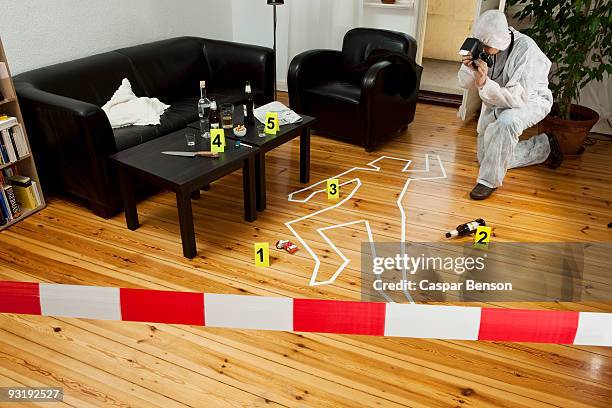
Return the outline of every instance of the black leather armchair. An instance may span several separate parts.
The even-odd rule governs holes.
[[[407,126],[414,118],[422,68],[414,62],[417,47],[415,39],[406,34],[384,30],[364,28],[357,28],[349,31],[344,38],[342,51],[328,50],[313,50],[297,55],[290,64],[288,75],[288,84],[291,109],[318,118],[315,129],[325,134],[362,145],[368,151],[372,151],[385,136]],[[402,57],[385,60],[369,60],[375,50],[380,56],[381,49]]]
[[[38,168],[46,191],[62,192],[85,200],[98,216],[109,217],[119,212],[121,203],[116,174],[108,159],[111,154],[183,128],[197,119],[197,101],[199,97],[199,80],[206,80],[209,96],[215,96],[220,103],[227,102],[237,103],[243,100],[245,80],[251,81],[257,103],[263,104],[273,100],[274,80],[274,51],[268,48],[193,37],[180,37],[121,49],[30,71],[15,77],[15,84]],[[109,100],[123,79],[128,78],[136,95],[158,98],[171,106],[163,115],[159,126],[133,126],[117,129],[112,128],[101,106]]]

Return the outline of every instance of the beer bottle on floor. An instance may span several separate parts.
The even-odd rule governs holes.
[[[210,121],[210,128],[213,129],[219,129],[221,120],[219,111],[218,109],[216,100],[213,98],[211,98],[211,102]]]
[[[447,232],[446,235],[447,238],[462,236],[466,236],[470,234],[474,233],[479,226],[486,226],[485,220],[481,219],[476,219],[474,221],[458,225],[456,229],[452,231]]]
[[[251,125],[254,123],[254,99],[251,86],[249,81],[247,80],[245,88],[246,106],[246,110],[245,123]]]

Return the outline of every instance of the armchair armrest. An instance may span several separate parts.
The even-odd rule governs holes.
[[[44,185],[54,185],[61,184],[62,189],[93,202],[103,202],[109,183],[109,168],[107,160],[108,155],[117,151],[112,129],[106,115],[98,106],[41,90],[28,83],[16,82],[16,89],[24,115],[24,119],[38,164],[45,170],[40,173],[46,180]]]
[[[410,99],[419,92],[422,67],[416,64],[412,64],[409,69],[406,65],[395,64],[388,61],[381,61],[372,65],[368,70],[362,80],[362,98],[371,98],[376,95],[397,96],[406,99]]]
[[[299,96],[302,89],[311,85],[317,82],[321,82],[334,77],[337,77],[342,68],[342,64],[341,51],[335,50],[328,50],[318,49],[304,52],[295,56],[289,65],[287,80],[291,107],[295,110],[300,110]]]
[[[371,128],[365,133],[371,137],[375,134],[385,134],[411,122],[414,116],[417,97],[420,86],[422,68],[415,63],[407,64],[394,63],[387,61],[380,61],[370,67],[363,78],[362,83],[361,103],[363,115],[367,115],[366,122]],[[365,140],[366,148],[374,146],[375,140]]]
[[[237,83],[244,83],[249,80],[255,92],[262,94],[261,99],[255,102],[260,103],[268,103],[274,99],[275,67],[275,55],[272,49],[265,47],[217,40],[203,39],[203,47],[205,56],[211,70],[213,87],[233,86]]]

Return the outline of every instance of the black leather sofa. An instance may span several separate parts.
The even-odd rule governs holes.
[[[406,34],[392,31],[366,28],[356,28],[347,32],[344,38],[342,50],[311,50],[298,55],[291,62],[288,74],[288,85],[291,108],[298,112],[319,118],[313,128],[321,133],[362,145],[370,152],[388,135],[408,126],[414,118],[422,68],[415,63],[417,44],[415,39]],[[373,62],[371,66],[367,65],[369,57],[383,49],[395,60]]]
[[[245,80],[251,82],[257,103],[266,103],[273,100],[275,67],[273,49],[194,37],[180,37],[121,49],[22,73],[14,78],[17,92],[37,164],[45,190],[64,192],[86,200],[97,215],[107,218],[117,214],[121,208],[117,179],[114,169],[107,159],[109,155],[185,127],[189,123],[197,120],[197,101],[199,97],[199,80],[206,80],[208,93],[219,101],[236,103],[243,100]],[[113,130],[101,107],[112,97],[124,77],[129,79],[136,96],[155,97],[172,106],[162,116],[160,126],[135,126]]]

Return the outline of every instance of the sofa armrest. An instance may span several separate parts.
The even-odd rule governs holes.
[[[211,71],[213,87],[234,86],[238,83],[244,85],[246,81],[250,81],[255,93],[262,95],[256,102],[262,104],[274,100],[275,66],[275,55],[272,49],[265,47],[217,40],[203,39],[203,46],[205,57]]]
[[[303,52],[297,55],[292,59],[288,71],[287,79],[291,108],[298,111],[300,110],[300,105],[299,98],[301,90],[318,82],[323,82],[332,78],[338,77],[342,68],[342,58],[341,51],[335,50],[318,49]]]
[[[62,189],[95,203],[106,204],[110,182],[108,156],[116,151],[116,147],[112,129],[106,115],[98,106],[41,90],[28,83],[16,82],[16,89],[24,116],[24,121],[29,133],[38,165],[45,169],[41,173],[45,179],[45,185],[55,186],[60,185]]]

